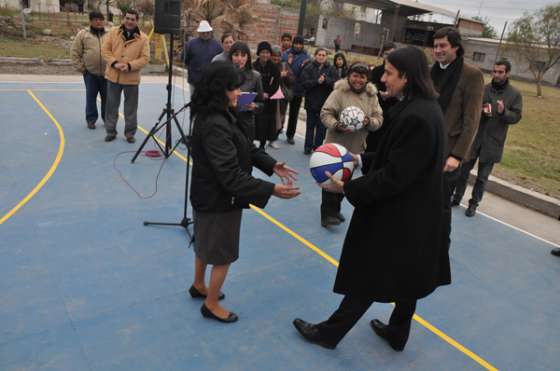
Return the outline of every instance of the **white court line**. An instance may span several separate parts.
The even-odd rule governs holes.
[[[485,216],[485,217],[504,225],[511,228],[515,230],[523,233],[529,236],[558,248],[560,248],[560,245],[553,242],[545,239],[525,230],[510,224],[495,217],[489,215],[485,213],[478,210],[475,213]],[[462,203],[461,206],[466,209],[468,208],[468,205]]]

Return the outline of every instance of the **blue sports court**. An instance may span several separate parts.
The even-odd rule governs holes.
[[[142,156],[131,166],[130,158],[161,112],[165,99],[165,84],[147,82],[140,87],[139,129],[135,146],[124,141],[122,117],[117,140],[105,144],[102,124],[94,131],[86,129],[84,118],[85,93],[82,83],[0,83],[0,113],[2,132],[0,198],[0,370],[418,370],[560,370],[560,263],[548,253],[555,246],[486,217],[466,218],[461,209],[454,211],[451,257],[453,285],[440,288],[419,303],[409,342],[403,353],[397,353],[371,331],[368,322],[375,317],[386,321],[393,307],[377,302],[333,352],[305,342],[291,325],[296,316],[316,323],[330,315],[342,298],[331,291],[347,222],[327,230],[319,225],[320,191],[311,177],[301,141],[269,152],[298,170],[302,196],[288,202],[273,198],[265,210],[253,209],[244,211],[239,262],[233,264],[224,288],[227,306],[241,316],[238,323],[227,325],[204,319],[199,312],[201,302],[190,298],[186,291],[193,279],[193,253],[183,228],[143,227],[143,220],[178,222],[182,218],[185,168],[184,157],[172,155],[162,166],[155,197],[141,200],[123,180],[147,197],[153,192],[161,161]],[[186,98],[180,89],[174,89],[175,108],[181,107]],[[351,216],[351,206],[345,201],[343,214]],[[151,141],[145,149],[155,148]]]

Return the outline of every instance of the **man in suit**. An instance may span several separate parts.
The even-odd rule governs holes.
[[[452,206],[459,205],[465,192],[467,181],[470,173],[478,158],[478,169],[477,178],[472,193],[468,208],[465,213],[468,218],[475,215],[477,207],[482,199],[486,183],[495,163],[500,162],[502,157],[507,134],[510,125],[518,123],[522,116],[522,97],[519,91],[509,83],[509,76],[511,69],[511,63],[506,60],[500,60],[495,63],[492,74],[492,82],[485,86],[483,99],[482,114],[478,131],[472,147],[469,160],[463,162],[453,198]]]
[[[439,94],[438,101],[444,115],[444,130],[446,134],[446,147],[444,151],[444,209],[443,213],[444,223],[444,243],[450,247],[451,219],[451,200],[460,171],[461,163],[468,160],[469,151],[478,129],[481,112],[484,83],[483,76],[479,69],[464,62],[464,52],[459,31],[452,27],[445,27],[438,30],[434,35],[434,57],[436,61],[432,67],[431,74],[435,87]]]

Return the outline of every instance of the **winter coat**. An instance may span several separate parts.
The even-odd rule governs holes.
[[[272,176],[276,161],[262,150],[256,148],[248,137],[248,134],[233,113],[224,111],[215,111],[207,115],[198,115],[195,119],[193,129],[192,148],[193,164],[190,201],[195,210],[206,212],[221,212],[248,207],[250,203],[262,208],[266,205],[274,190],[274,184],[251,176],[253,165],[267,174]]]
[[[201,80],[202,76],[202,71],[205,66],[211,63],[214,57],[222,52],[222,47],[218,41],[214,39],[204,40],[198,37],[196,37],[188,42],[183,53],[183,59],[184,63],[187,67],[188,75],[188,82],[191,84],[195,84]]]
[[[301,75],[305,67],[310,61],[310,57],[308,53],[304,50],[297,52],[291,48],[282,54],[282,62],[288,62],[288,58],[291,53],[294,57],[290,66],[295,77],[295,82],[293,88],[293,96],[299,97],[303,97],[305,95],[305,91],[302,85]]]
[[[336,76],[337,80],[339,80],[347,77],[348,71],[348,67],[344,66],[342,67],[335,67]]]
[[[350,294],[371,299],[378,302],[409,301],[427,296],[439,285],[451,283],[448,251],[441,238],[444,231],[442,222],[443,196],[443,155],[444,151],[443,116],[437,100],[417,98],[410,100],[405,99],[391,109],[387,118],[392,121],[376,156],[362,155],[364,162],[364,175],[347,182],[344,187],[344,193],[350,203],[355,207],[343,247],[334,287],[334,292],[345,295]]]
[[[231,62],[231,59],[229,53],[224,51],[212,58],[211,62],[223,61],[224,62]]]
[[[512,86],[508,82],[504,89],[497,89],[491,84],[486,85],[484,90],[483,103],[491,103],[491,117],[488,116],[483,113],[481,117],[480,124],[471,152],[471,159],[479,155],[479,162],[492,163],[497,163],[501,161],[508,130],[510,125],[516,124],[521,120],[522,114],[522,96],[519,91]],[[497,101],[503,100],[506,108],[502,114],[498,114]]]
[[[261,76],[259,72],[251,69],[243,69],[244,81],[240,88],[241,92],[256,92],[257,95],[254,101],[257,107],[252,111],[241,111],[239,106],[237,116],[240,124],[247,128],[251,139],[254,139],[255,135],[255,116],[261,113],[264,107],[263,89]]]
[[[263,66],[258,59],[253,64],[253,70],[259,72],[261,77],[262,87],[263,92],[267,94],[269,97],[276,93],[278,89],[280,82],[280,72],[276,65],[270,60]]]
[[[444,116],[445,130],[447,138],[445,153],[446,157],[450,155],[464,160],[468,159],[470,148],[477,132],[481,115],[482,99],[484,84],[483,76],[479,69],[466,63],[464,63],[459,80]]]
[[[335,69],[327,62],[321,65],[314,60],[305,67],[301,75],[301,81],[305,91],[305,109],[308,110],[320,111],[322,107],[332,90],[337,79]],[[321,75],[325,75],[325,81],[320,84],[318,80]]]
[[[104,40],[102,47],[102,55],[106,63],[105,78],[111,82],[126,85],[138,85],[140,82],[140,70],[148,64],[150,56],[148,37],[137,29],[137,31],[131,40],[126,41],[123,34],[124,26],[120,26],[112,29]],[[112,66],[116,62],[122,63],[126,63],[130,66],[128,71],[122,72]]]
[[[71,59],[76,70],[82,73],[88,72],[91,74],[98,76],[103,76],[105,72],[106,64],[102,56],[101,51],[103,42],[107,34],[104,29],[100,34],[93,33],[90,27],[80,31],[76,36],[71,47]]]
[[[365,142],[369,131],[374,131],[380,128],[383,122],[383,113],[378,101],[376,88],[373,84],[368,83],[364,92],[360,94],[353,92],[347,79],[343,79],[336,82],[334,89],[324,104],[320,115],[322,123],[327,127],[326,143],[335,143],[340,144],[347,148],[351,153],[362,153],[365,149]],[[340,114],[346,107],[355,106],[361,109],[369,119],[369,124],[361,129],[353,132],[342,132],[337,130],[336,126],[340,121]]]

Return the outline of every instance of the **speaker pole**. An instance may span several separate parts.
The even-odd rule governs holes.
[[[171,118],[173,115],[173,111],[171,102],[172,96],[172,79],[173,71],[174,37],[173,33],[169,34],[170,39],[169,60],[169,68],[167,88],[167,93],[166,114],[166,118],[169,123],[166,129],[166,143],[165,147],[166,153],[165,152],[166,157],[169,157],[172,146],[172,131]]]

